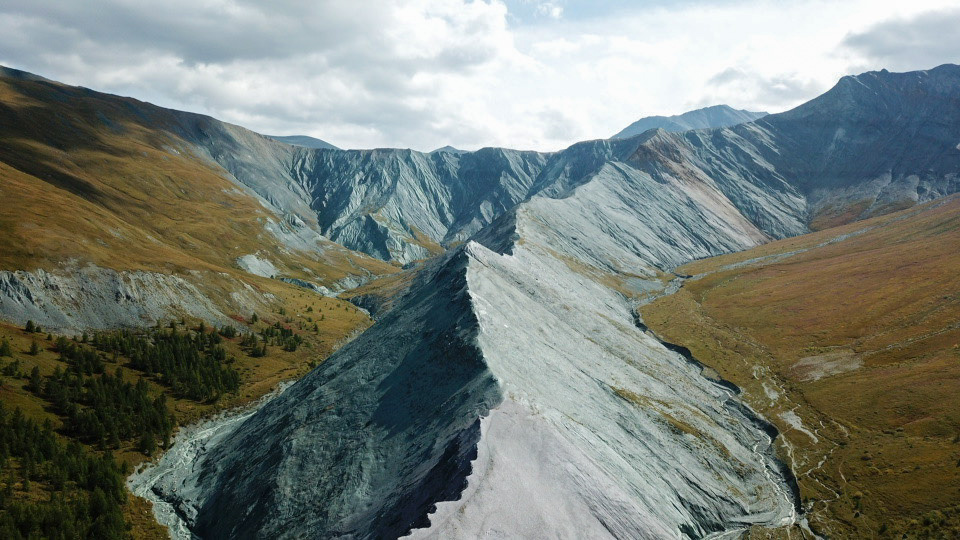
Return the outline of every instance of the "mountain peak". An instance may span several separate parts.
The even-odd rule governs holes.
[[[284,136],[264,135],[268,138],[291,145],[308,148],[339,150],[339,148],[323,140],[304,135],[294,135]]]
[[[24,71],[0,65],[0,77],[28,81],[40,82],[55,83],[55,81]]]
[[[771,116],[768,120],[789,120],[821,115],[824,121],[833,121],[834,117],[849,118],[853,116],[892,118],[916,106],[929,107],[931,103],[944,104],[944,115],[954,109],[947,104],[960,89],[960,65],[945,64],[931,69],[905,72],[892,72],[885,69],[844,76],[827,92],[789,111]],[[915,116],[921,113],[926,114],[931,111],[912,111]]]
[[[619,139],[632,137],[650,129],[659,128],[672,132],[679,132],[698,129],[727,127],[755,120],[767,115],[767,112],[755,112],[744,110],[739,110],[724,104],[706,107],[681,114],[672,116],[653,116],[641,118],[611,138]]]
[[[443,152],[455,154],[460,154],[467,153],[467,151],[456,148],[450,145],[446,145],[442,147],[440,147],[428,153],[432,154],[439,153]]]

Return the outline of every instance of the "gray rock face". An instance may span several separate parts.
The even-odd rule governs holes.
[[[177,112],[174,131],[196,145],[187,149],[223,167],[233,180],[256,196],[275,213],[348,248],[384,259],[404,263],[428,257],[432,246],[462,240],[526,197],[530,187],[546,159],[544,154],[492,148],[466,153],[444,151],[427,154],[410,150],[388,149],[346,151],[296,147],[282,144],[247,130],[198,115]],[[280,236],[279,240],[297,249],[296,237]]]
[[[192,531],[207,539],[245,536],[387,538],[405,534],[441,538],[560,536],[655,538],[739,530],[751,524],[787,525],[795,519],[793,493],[770,449],[769,435],[727,389],[702,377],[697,368],[633,325],[629,302],[602,283],[603,268],[649,268],[648,254],[679,258],[689,231],[670,227],[622,241],[618,234],[649,207],[615,214],[592,230],[586,226],[597,218],[590,205],[609,199],[616,188],[652,180],[603,171],[562,199],[535,198],[493,223],[479,235],[489,247],[470,241],[423,271],[410,291],[369,330],[218,442],[190,470],[164,476],[156,492],[173,494]],[[597,251],[581,251],[581,244],[566,235],[575,229],[598,235],[582,243],[599,246]],[[641,189],[617,193],[624,206],[647,195]],[[727,226],[700,231],[732,243],[751,239],[722,237]]]
[[[808,200],[808,212],[814,215],[832,206],[844,207],[852,202],[865,201],[866,208],[859,217],[865,217],[897,205],[911,205],[955,192],[960,188],[960,149],[960,66],[944,65],[931,70],[905,73],[872,72],[842,78],[834,88],[817,98],[788,112],[768,116],[753,123],[734,127],[719,134],[718,139],[742,138],[748,148],[762,156]]]
[[[302,135],[282,136],[266,135],[268,138],[288,144],[307,148],[330,149],[339,149],[339,148],[323,140],[308,136]]]
[[[0,311],[5,319],[21,324],[30,319],[51,332],[80,334],[84,330],[145,326],[185,315],[191,315],[219,325],[236,324],[223,312],[228,309],[238,311],[266,305],[272,298],[263,295],[244,283],[237,282],[227,300],[216,303],[209,299],[215,295],[202,291],[204,279],[198,274],[196,283],[184,277],[153,272],[133,271],[118,271],[92,266],[79,268],[65,268],[62,272],[54,273],[38,270],[32,272],[20,271],[0,271]]]
[[[466,279],[467,256],[460,252],[435,269],[405,298],[403,308],[390,312],[374,332],[367,332],[349,344],[287,392],[252,417],[207,456],[200,477],[188,479],[178,494],[194,494],[198,514],[192,530],[205,537],[268,536],[322,536],[397,537],[424,518],[433,502],[455,497],[459,490],[479,435],[479,418],[501,399],[499,390],[476,345],[477,322],[470,305]]]
[[[641,118],[613,136],[614,139],[633,137],[651,129],[663,129],[669,132],[681,132],[690,130],[728,127],[753,121],[765,116],[769,113],[734,109],[730,106],[721,104],[691,111],[679,115],[669,116],[653,116]]]
[[[609,141],[587,141],[553,154],[487,148],[474,152],[435,151],[428,154],[394,149],[343,151],[290,147],[234,126],[183,112],[178,130],[198,145],[196,151],[223,166],[235,180],[256,194],[279,215],[289,216],[313,231],[354,250],[403,263],[427,257],[436,244],[450,245],[464,240],[520,202],[535,196],[560,198],[608,166],[630,168],[657,179],[666,174],[683,182],[672,183],[672,191],[689,189],[685,196],[695,200],[703,196],[703,185],[717,190],[756,228],[774,239],[802,233],[819,213],[856,206],[859,218],[944,195],[960,190],[960,105],[960,67],[947,65],[932,70],[899,74],[875,72],[842,79],[833,90],[789,112],[765,116],[720,106],[640,124],[641,136],[628,129]]]
[[[407,262],[430,255],[423,243],[440,243],[462,240],[525,198],[545,159],[540,153],[488,148],[476,152],[459,154],[447,152],[425,154],[408,150],[385,150],[330,152],[305,152],[295,156],[294,171],[301,184],[314,195],[311,205],[316,212],[322,232],[340,244],[381,258]]]

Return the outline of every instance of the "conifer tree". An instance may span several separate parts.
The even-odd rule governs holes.
[[[139,448],[141,452],[147,455],[152,455],[156,450],[156,441],[153,434],[149,432],[143,434],[139,443]]]
[[[41,389],[42,383],[42,378],[39,371],[39,369],[36,365],[31,372],[28,388],[35,393],[39,393]]]

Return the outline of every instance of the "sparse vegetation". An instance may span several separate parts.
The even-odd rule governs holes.
[[[906,212],[773,243],[749,251],[695,262],[677,269],[677,273],[706,276],[686,282],[680,291],[641,308],[644,322],[667,340],[687,346],[701,361],[744,389],[744,398],[777,425],[792,449],[782,454],[796,472],[811,526],[822,534],[838,537],[902,536],[917,538],[955,537],[956,520],[946,513],[960,497],[960,452],[953,441],[960,428],[960,366],[952,347],[959,342],[960,291],[960,255],[953,246],[960,245],[960,198],[955,197],[939,208]],[[799,251],[794,255],[736,267],[728,265],[764,256]],[[867,232],[825,245],[830,239],[870,227]],[[812,437],[785,419],[792,411]]]

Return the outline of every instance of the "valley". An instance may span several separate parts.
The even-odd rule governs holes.
[[[11,345],[0,395],[5,409],[21,411],[48,440],[80,443],[83,454],[118,462],[113,477],[161,454],[175,426],[185,426],[181,446],[129,485],[157,501],[165,522],[176,513],[180,536],[239,537],[475,538],[480,536],[657,538],[933,536],[956,532],[960,481],[957,256],[960,207],[960,67],[948,64],[922,72],[870,72],[842,78],[830,91],[789,111],[769,115],[725,108],[643,119],[639,133],[577,143],[552,153],[486,147],[475,151],[342,150],[310,137],[269,137],[212,118],[63,84],[5,67],[0,74],[0,314],[0,337]],[[19,449],[0,477],[8,501],[37,505],[56,497],[97,500],[79,481],[53,482],[55,468],[33,470],[30,451]],[[129,529],[113,519],[108,536],[163,537],[146,502],[129,494],[115,505]],[[101,384],[126,389],[142,407],[115,406],[119,419],[137,414],[161,418],[124,431],[98,415]],[[46,527],[0,506],[0,523],[26,537]],[[283,385],[283,393],[218,424],[210,415],[254,403]],[[65,403],[60,387],[76,387],[75,402]]]
[[[917,537],[939,531],[948,535],[956,533],[960,475],[960,424],[956,398],[960,376],[957,347],[960,336],[956,275],[944,269],[955,268],[960,236],[960,199],[952,197],[922,207],[778,242],[736,254],[689,263],[675,270],[686,277],[678,291],[639,308],[645,323],[662,338],[687,346],[699,360],[744,389],[744,399],[779,427],[783,440],[780,450],[797,475],[810,523],[818,533],[835,537],[880,535]]]

